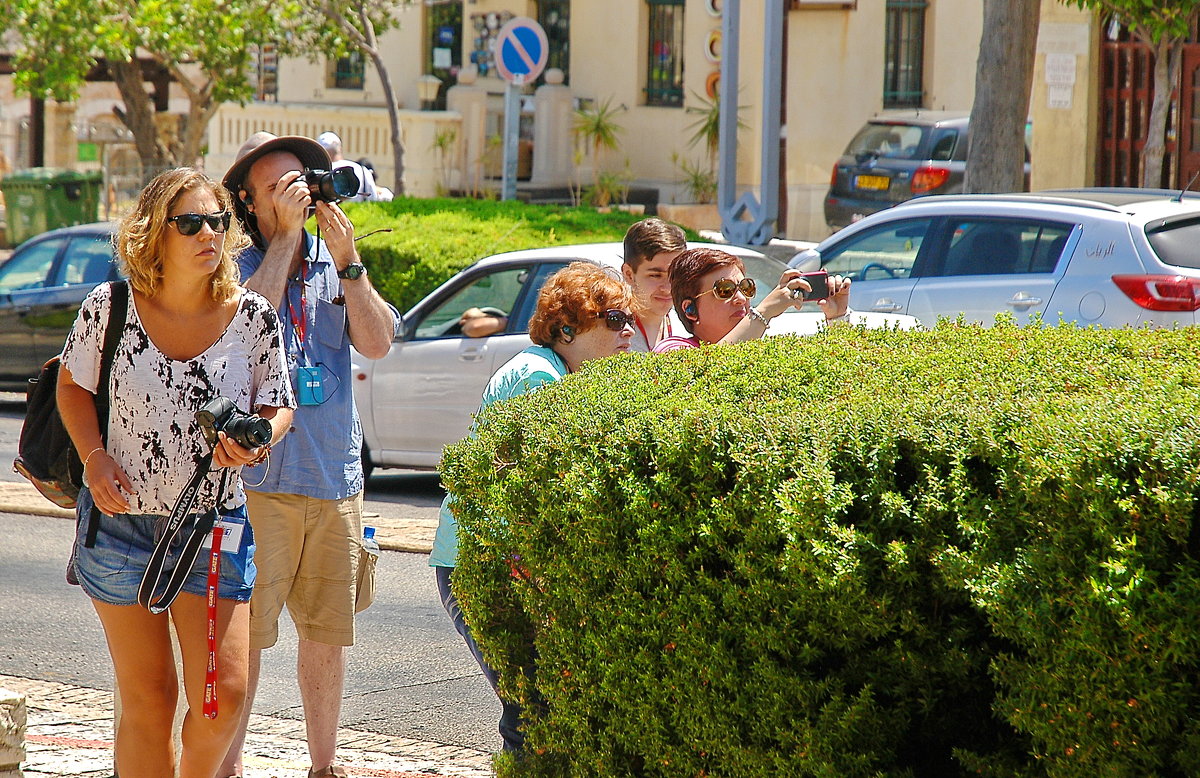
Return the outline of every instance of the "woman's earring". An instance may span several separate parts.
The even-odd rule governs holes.
[[[696,306],[694,301],[688,301],[682,306],[684,314],[690,318],[696,318]]]
[[[562,328],[562,339],[563,343],[568,344],[572,343],[574,339],[574,329],[569,325],[564,325]]]

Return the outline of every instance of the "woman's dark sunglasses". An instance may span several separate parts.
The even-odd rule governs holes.
[[[168,218],[167,223],[174,223],[180,234],[184,236],[192,236],[198,233],[205,222],[216,233],[224,233],[229,229],[231,218],[231,212],[227,210],[211,214],[187,213],[179,214]]]
[[[612,331],[620,331],[634,322],[634,316],[621,310],[613,309],[609,309],[597,314],[598,317],[604,319],[606,327]]]
[[[736,282],[731,279],[724,278],[716,280],[711,291],[718,299],[725,300],[731,299],[735,291],[740,292],[747,299],[752,299],[756,292],[756,282],[751,278],[744,278]],[[709,293],[701,292],[699,296]]]

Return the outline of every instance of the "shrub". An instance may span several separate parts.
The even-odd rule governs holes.
[[[1179,776],[1200,774],[1200,575],[1195,500],[1200,469],[1200,333],[943,325],[928,333],[832,330],[825,335],[603,360],[550,387],[493,408],[474,437],[448,449],[441,472],[461,514],[457,592],[481,647],[502,676],[502,690],[531,705],[528,761],[498,761],[501,775],[644,776]]]
[[[403,312],[463,268],[488,255],[507,251],[558,245],[621,240],[628,226],[642,217],[625,213],[601,214],[592,209],[452,198],[429,199],[399,198],[390,202],[344,204],[355,225],[356,235],[364,236],[377,229],[390,227],[391,231],[364,237],[357,246],[381,295]]]

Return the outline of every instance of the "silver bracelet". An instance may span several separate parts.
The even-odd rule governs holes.
[[[747,317],[754,321],[759,322],[766,330],[770,325],[770,320],[755,308],[753,307],[748,308]]]
[[[91,458],[97,452],[105,451],[105,447],[97,447],[90,451],[83,461],[83,466],[85,470]]]
[[[853,312],[852,308],[847,307],[846,311],[842,314],[836,317],[826,319],[826,323],[832,322],[843,321],[847,320]]]

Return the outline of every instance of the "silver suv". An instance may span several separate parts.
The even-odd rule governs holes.
[[[851,304],[856,310],[908,314],[930,327],[941,317],[964,315],[969,320],[991,324],[997,313],[1009,312],[1022,324],[1040,314],[1045,322],[1069,321],[1080,325],[1121,326],[1194,324],[1200,304],[1200,197],[1162,190],[1097,188],[1024,194],[940,196],[913,200],[867,217],[794,257],[789,264],[807,271],[820,268],[852,277]]]

